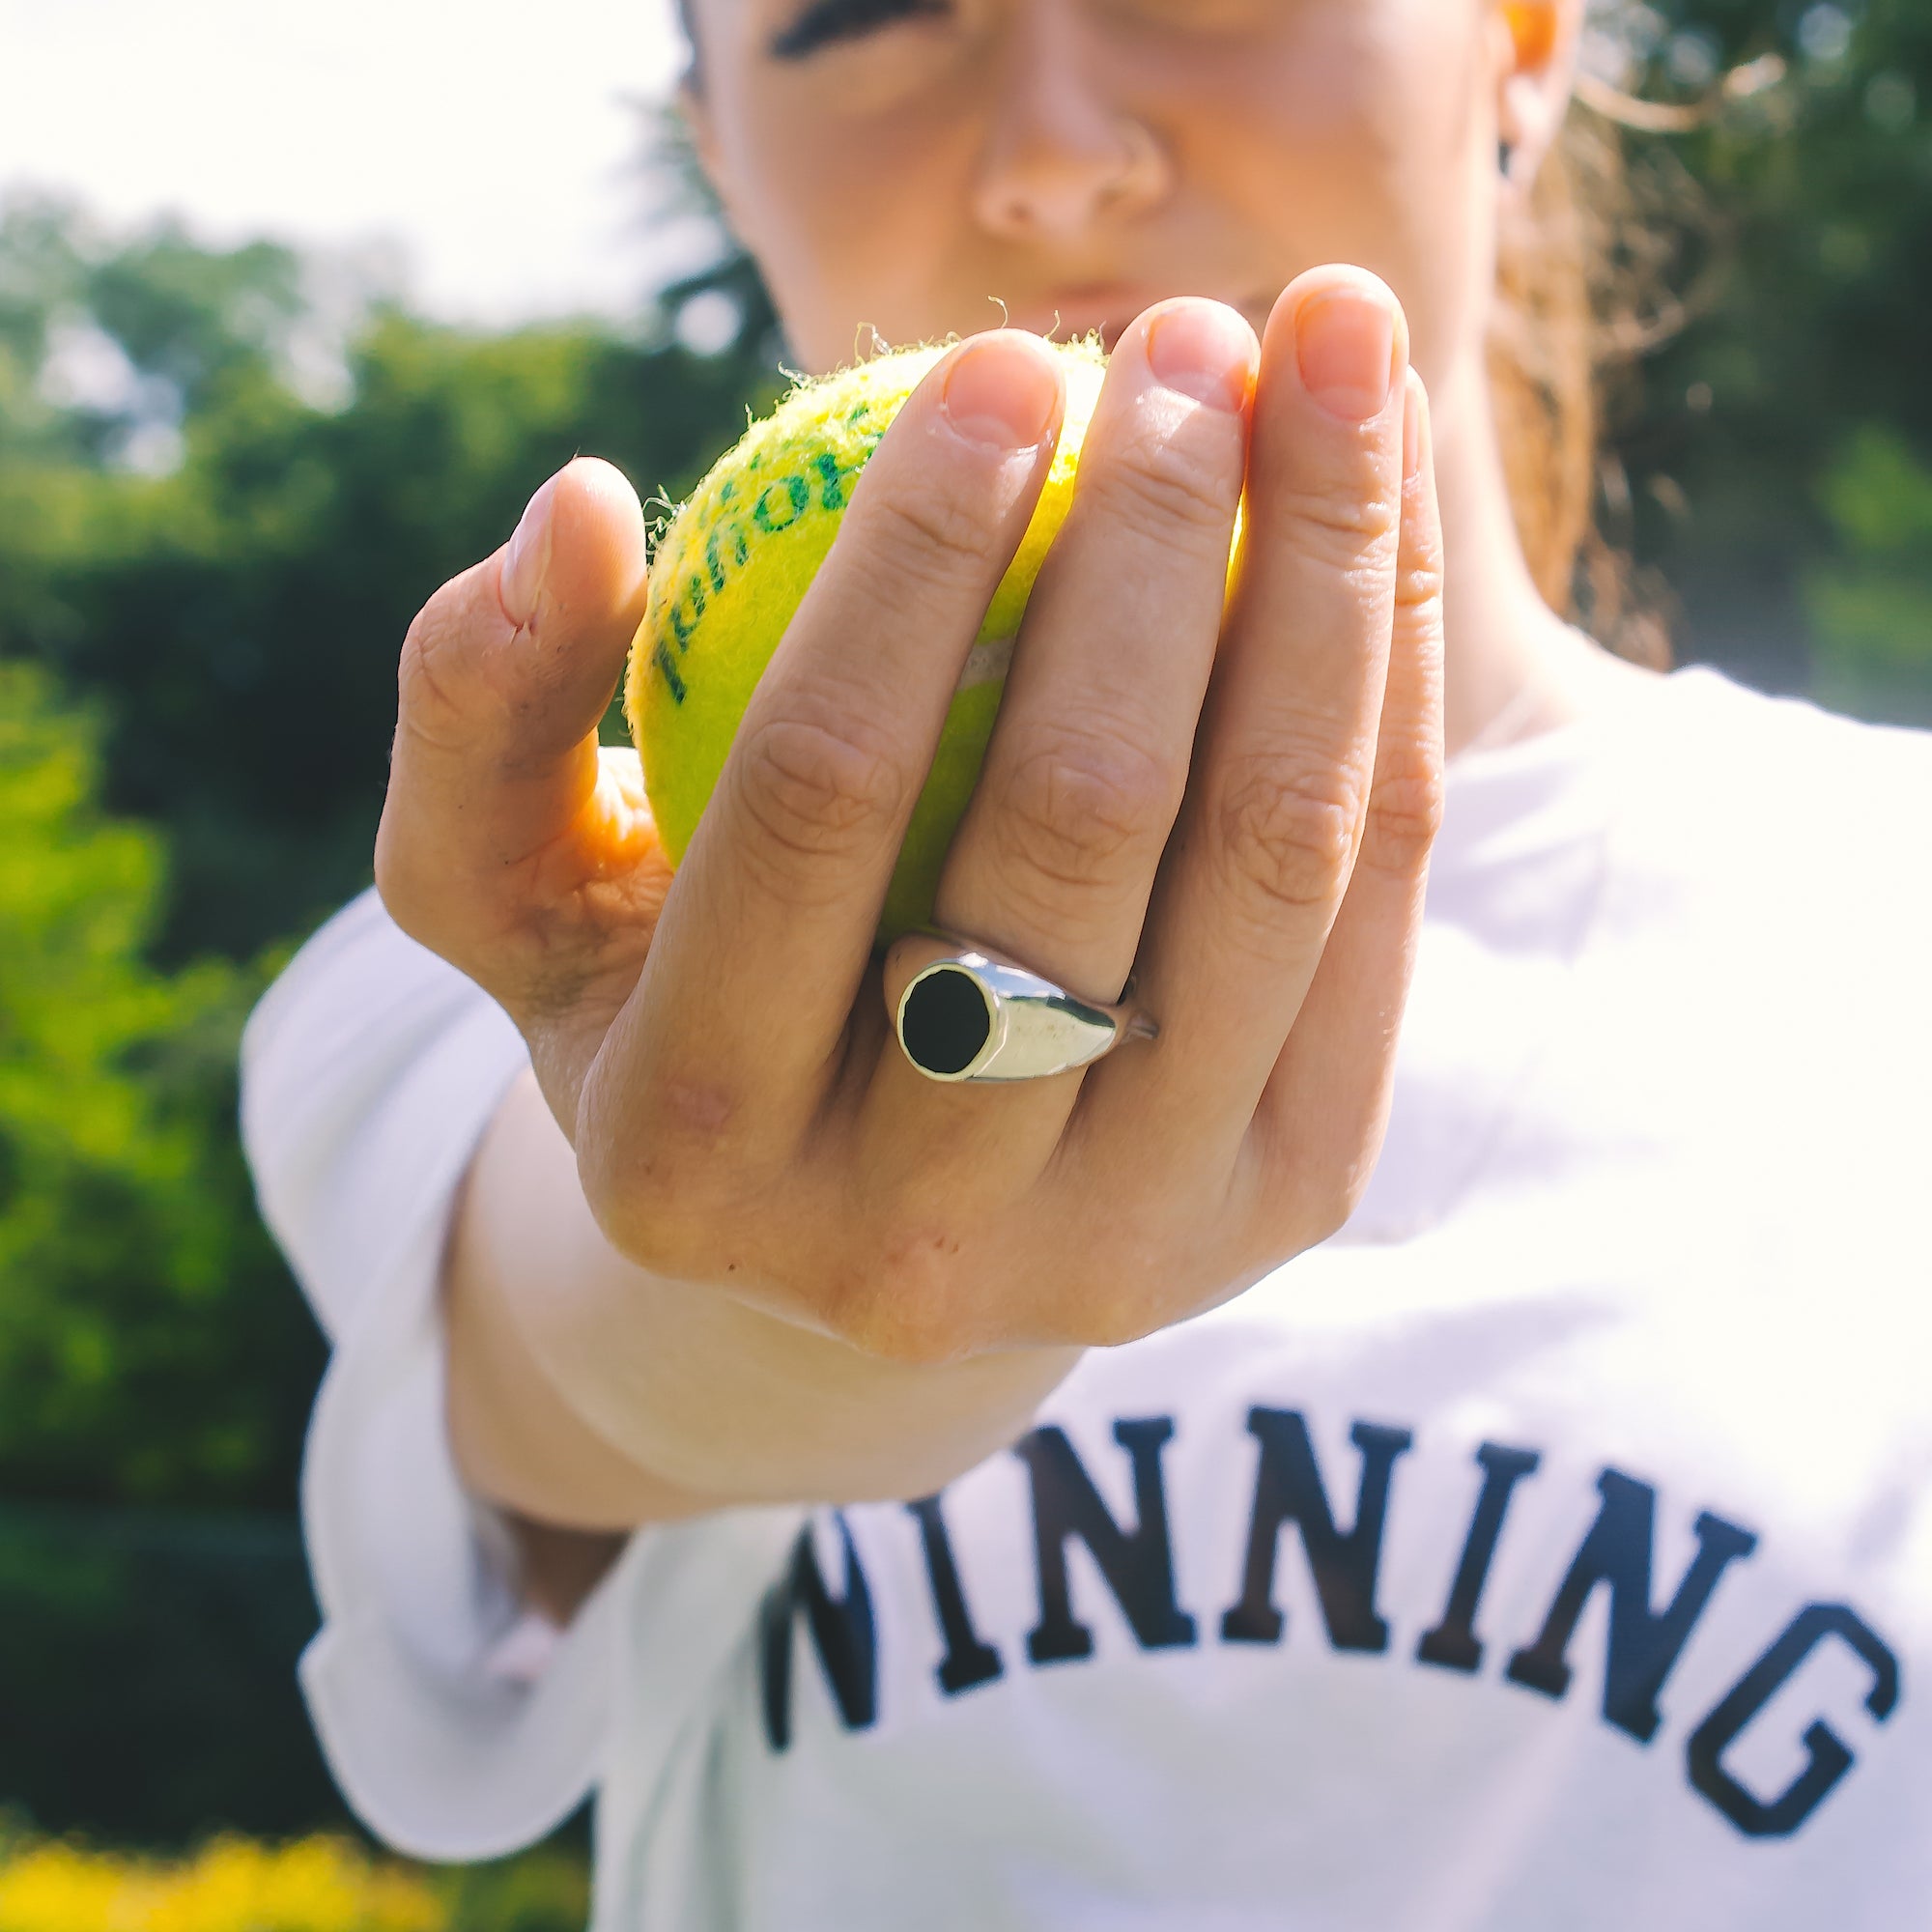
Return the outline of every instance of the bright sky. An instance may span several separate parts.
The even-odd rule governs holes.
[[[0,0],[0,197],[29,186],[71,193],[116,222],[172,210],[204,236],[224,242],[263,233],[338,250],[400,245],[413,298],[450,318],[497,322],[584,308],[632,313],[670,244],[640,231],[649,189],[637,176],[640,99],[663,99],[676,69],[679,48],[666,0]]]

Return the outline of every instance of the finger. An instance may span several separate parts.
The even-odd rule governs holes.
[[[610,867],[648,827],[648,817],[624,810],[616,793],[601,801],[596,729],[612,695],[645,601],[645,535],[640,506],[627,480],[607,463],[579,458],[537,491],[508,545],[440,590],[412,626],[400,658],[398,724],[377,854],[378,885],[399,923],[440,951],[469,942],[480,921],[500,917],[505,880],[536,856],[572,843],[565,867]]]
[[[1204,712],[1186,807],[1164,862],[1142,955],[1140,997],[1163,1028],[1156,1048],[1103,1061],[1082,1098],[1102,1158],[1113,1160],[1149,1117],[1173,1122],[1190,1159],[1231,1176],[1276,1059],[1299,1011],[1348,885],[1366,816],[1392,622],[1401,510],[1406,321],[1387,286],[1361,269],[1311,270],[1287,290],[1264,335],[1238,586]]]
[[[1387,681],[1363,838],[1349,889],[1304,1004],[1267,1086],[1257,1121],[1253,1172],[1264,1207],[1288,1197],[1292,1176],[1321,1191],[1324,1179],[1343,1217],[1351,1212],[1380,1147],[1390,1101],[1396,1048],[1421,931],[1429,860],[1443,806],[1443,549],[1428,400],[1420,377],[1410,372],[1406,396],[1403,523]]]
[[[1223,618],[1233,532],[1246,467],[1247,418],[1259,351],[1252,327],[1236,311],[1207,300],[1176,299],[1147,312],[1117,345],[1081,453],[1073,503],[1031,596],[981,774],[940,877],[936,921],[1101,1004],[1114,1001],[1133,963],[1157,867],[1183,794],[1190,749]],[[931,1151],[934,1133],[980,1130],[998,1140],[1004,1172],[1051,1149],[1078,1092],[1078,1076],[1031,1083],[1025,1094],[936,1090],[900,1057],[885,1056],[867,1112],[878,1162],[915,1160]],[[901,982],[897,958],[888,962],[887,996]]]
[[[608,1076],[626,1095],[626,1145],[649,1141],[660,1170],[689,1142],[709,1148],[729,1132],[781,1145],[815,1109],[843,1039],[900,845],[960,675],[997,586],[1018,548],[1052,459],[1063,409],[1060,370],[1045,344],[1018,330],[1000,330],[970,340],[941,361],[909,399],[862,473],[835,542],[760,682],[675,880],[642,984],[606,1045]]]
[[[1247,412],[1259,350],[1251,327],[1236,311],[1202,300],[1174,300],[1148,313],[1118,345],[1083,449],[1073,502],[1028,606],[982,773],[939,884],[938,923],[991,944],[1094,998],[1114,999],[1133,961],[1156,867],[1180,804],[1192,740],[1223,616],[1231,543],[1246,463]]]

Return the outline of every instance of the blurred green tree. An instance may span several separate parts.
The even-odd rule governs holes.
[[[107,803],[162,829],[174,855],[156,948],[168,960],[212,950],[236,959],[312,923],[365,883],[393,720],[395,657],[407,623],[436,583],[495,550],[544,475],[581,450],[610,457],[648,495],[688,482],[742,426],[746,402],[777,384],[756,342],[756,300],[729,293],[733,266],[679,287],[674,301],[722,303],[732,332],[712,355],[685,348],[663,318],[636,339],[586,322],[486,335],[435,326],[390,305],[374,305],[341,350],[340,394],[316,400],[300,393],[290,367],[303,321],[296,264],[280,249],[203,250],[170,231],[116,247],[93,242],[79,217],[35,208],[0,219],[0,652],[32,655],[98,702],[105,724]],[[48,392],[92,378],[93,389],[56,411]]]
[[[0,211],[0,814],[9,838],[0,873],[0,1494],[15,1498],[286,1505],[322,1352],[299,1298],[257,1220],[233,1128],[235,1049],[244,1012],[290,943],[366,882],[393,718],[395,655],[408,620],[437,582],[495,549],[542,477],[581,448],[611,456],[649,493],[695,475],[742,424],[746,400],[775,386],[762,298],[730,259],[678,286],[636,337],[585,323],[492,335],[440,327],[372,298],[327,326],[296,256],[266,243],[224,252],[165,227],[130,240],[104,233],[74,209],[38,203]],[[696,303],[705,351],[683,346],[675,319]]]
[[[1608,529],[1664,576],[1679,605],[1681,655],[1720,662],[1759,684],[1818,692],[1828,702],[1917,706],[1932,683],[1932,626],[1905,605],[1890,612],[1904,626],[1889,646],[1896,674],[1880,686],[1846,682],[1834,665],[1840,643],[1814,631],[1822,608],[1805,586],[1822,570],[1843,594],[1877,559],[1846,524],[1827,484],[1879,429],[1911,463],[1932,461],[1932,365],[1922,354],[1932,277],[1932,11],[1915,0],[1657,0],[1600,12],[1628,63],[1623,82],[1649,99],[1715,108],[1687,130],[1630,135],[1641,214],[1686,242],[1673,286],[1694,291],[1682,327],[1612,384],[1617,435],[1605,478]],[[1722,91],[1727,71],[1767,61],[1782,64],[1782,78],[1751,92]]]
[[[152,830],[100,813],[94,721],[52,702],[44,674],[20,663],[0,663],[0,823],[7,827],[6,864],[0,867],[0,1490],[15,1497],[258,1499],[288,1492],[292,1424],[302,1408],[318,1353],[302,1323],[288,1321],[274,1261],[251,1215],[226,1120],[237,1029],[256,980],[221,963],[163,976],[143,960],[164,876],[162,843]]]
[[[1838,556],[1812,569],[1804,586],[1813,643],[1813,689],[1823,702],[1854,714],[1932,727],[1932,471],[1901,435],[1889,429],[1867,425],[1850,439],[1824,482],[1820,497],[1838,540]]]

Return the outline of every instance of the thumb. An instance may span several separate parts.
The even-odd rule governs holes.
[[[600,785],[596,732],[622,672],[628,646],[645,609],[646,541],[641,507],[628,481],[610,464],[580,457],[541,486],[505,547],[440,589],[411,626],[400,661],[398,724],[377,857],[378,885],[398,922],[434,945],[437,902],[494,882],[579,827]]]
[[[646,544],[641,507],[627,479],[608,462],[580,457],[546,482],[531,499],[509,541],[497,554],[443,587],[419,615],[404,644],[398,734],[422,736],[469,763],[494,759],[520,775],[562,759],[594,731],[621,675],[626,650],[644,611]]]
[[[497,599],[502,616],[528,648],[511,653],[523,701],[516,733],[523,758],[559,755],[595,731],[622,672],[626,651],[644,613],[646,542],[642,513],[635,492],[619,470],[596,458],[578,458],[540,488],[497,559]]]

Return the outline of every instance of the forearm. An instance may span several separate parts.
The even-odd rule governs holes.
[[[460,1468],[479,1494],[535,1521],[606,1532],[752,1502],[834,1501],[925,1494],[1011,1439],[1078,1359],[1076,1350],[1011,1351],[938,1368],[882,1362],[704,1288],[665,1281],[628,1264],[606,1242],[582,1196],[573,1153],[529,1079],[507,1097],[478,1151],[459,1208],[444,1276],[450,1341],[450,1426]]]

